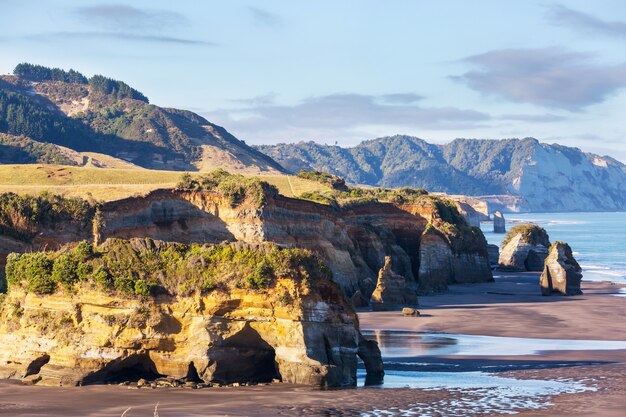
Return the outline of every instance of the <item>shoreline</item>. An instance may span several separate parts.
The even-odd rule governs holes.
[[[0,416],[105,416],[118,417],[131,406],[125,417],[153,416],[158,401],[160,417],[189,416],[222,416],[321,415],[358,416],[374,409],[406,408],[417,404],[442,404],[457,400],[468,394],[458,390],[437,389],[433,390],[399,388],[383,389],[374,387],[323,391],[311,387],[282,384],[261,386],[211,388],[198,390],[176,388],[136,389],[114,385],[96,385],[80,387],[55,387],[27,386],[3,380],[0,384]],[[626,340],[626,298],[613,296],[624,286],[582,281],[584,295],[572,297],[540,296],[537,273],[497,273],[493,283],[452,285],[449,292],[420,298],[422,317],[405,317],[399,312],[359,312],[361,328],[396,329],[414,331],[434,331],[458,334],[534,338],[609,340]],[[457,372],[484,372],[490,375],[519,379],[579,380],[598,387],[598,391],[544,397],[554,405],[539,410],[517,409],[521,416],[577,415],[584,416],[618,416],[626,405],[626,349],[620,350],[550,351],[532,355],[504,356],[435,355],[403,358],[411,369],[420,372],[448,372],[448,368],[437,368],[437,363],[459,365]],[[388,371],[406,369],[388,363]]]

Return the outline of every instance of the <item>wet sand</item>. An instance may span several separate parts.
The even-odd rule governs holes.
[[[463,392],[440,390],[360,388],[342,390],[322,391],[300,386],[273,384],[268,386],[211,388],[199,390],[170,388],[136,389],[120,386],[95,386],[71,388],[26,386],[0,381],[0,416],[120,416],[127,410],[125,417],[225,416],[319,415],[332,416],[356,416],[377,408],[391,409],[395,415],[401,415],[399,409],[407,408],[416,403],[435,403],[463,397]],[[495,283],[452,286],[449,293],[420,298],[422,317],[402,317],[399,312],[359,312],[363,329],[391,329],[515,337],[607,340],[626,340],[626,298],[613,296],[621,287],[607,283],[583,282],[584,295],[575,297],[543,297],[538,294],[538,274],[508,274],[497,277]],[[411,360],[420,362],[416,369],[436,370],[440,363],[459,365],[458,371],[473,371],[477,370],[508,371],[494,374],[523,379],[565,379],[574,380],[597,387],[598,391],[558,395],[551,398],[552,407],[540,410],[518,410],[522,416],[578,415],[583,416],[621,416],[626,406],[626,364],[626,350],[586,351],[551,351],[533,355],[506,356],[506,352],[496,356],[422,356]]]

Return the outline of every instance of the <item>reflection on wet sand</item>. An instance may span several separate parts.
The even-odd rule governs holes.
[[[454,354],[458,350],[456,347],[458,341],[454,338],[438,334],[403,331],[375,329],[371,330],[361,330],[365,338],[375,340],[378,344],[384,357],[411,357],[415,356],[448,355]]]
[[[515,356],[536,355],[546,351],[585,351],[622,350],[626,349],[626,341],[557,339],[525,338],[439,333],[374,329],[376,330],[362,330],[364,337],[373,339],[377,341],[384,358],[407,358],[425,356]]]

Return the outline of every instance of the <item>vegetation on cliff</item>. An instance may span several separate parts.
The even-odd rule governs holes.
[[[516,235],[521,235],[521,242],[533,245],[537,245],[541,244],[547,248],[551,247],[550,243],[549,236],[545,229],[535,224],[530,223],[528,224],[523,224],[512,227],[507,233],[502,243],[502,247],[506,246]]]
[[[381,188],[347,187],[345,190],[335,189],[331,191],[314,191],[301,194],[299,198],[318,202],[331,205],[337,207],[346,207],[366,203],[384,202],[398,204],[409,204],[418,202],[421,197],[428,194],[426,190],[407,187],[397,189]]]
[[[55,223],[75,224],[85,228],[91,224],[96,208],[94,204],[80,198],[66,198],[61,196],[44,193],[38,196],[18,195],[14,193],[2,193],[0,197],[0,232],[5,235],[13,237],[23,241],[27,241],[34,237],[39,227],[53,227]]]
[[[299,170],[297,177],[318,182],[322,184],[330,186],[332,189],[342,191],[349,191],[344,179],[336,175],[328,174],[329,173],[313,170]]]
[[[68,247],[56,252],[39,252],[8,255],[5,275],[10,289],[16,285],[38,294],[50,294],[61,290],[72,292],[82,285],[94,287],[107,292],[128,296],[152,296],[160,294],[183,296],[219,289],[243,288],[257,290],[271,287],[276,279],[287,278],[298,281],[305,292],[321,280],[331,280],[330,270],[310,250],[294,248],[282,248],[270,243],[255,245],[237,243],[206,245],[197,244],[187,245],[142,239],[109,239],[96,248],[84,240],[72,248]]]
[[[420,204],[430,206],[433,214],[431,222],[427,226],[424,233],[434,230],[444,237],[450,246],[453,252],[458,253],[464,252],[475,253],[480,253],[486,255],[487,243],[486,239],[480,228],[469,225],[465,219],[459,212],[455,203],[451,200],[443,198],[429,196],[421,200]]]
[[[267,203],[268,199],[278,194],[278,189],[274,186],[256,177],[246,176],[235,174],[231,174],[221,168],[202,175],[194,177],[187,173],[183,175],[175,188],[180,191],[216,191],[227,199],[232,207],[237,207],[245,201],[251,201],[257,207],[262,207]]]

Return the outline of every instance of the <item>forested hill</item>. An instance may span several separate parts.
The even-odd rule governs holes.
[[[0,76],[0,132],[6,135],[0,151],[0,161],[18,163],[19,159],[11,162],[11,154],[28,159],[19,149],[12,149],[10,142],[20,142],[25,137],[38,143],[49,143],[63,146],[79,152],[96,152],[109,155],[147,168],[182,170],[208,170],[219,167],[248,172],[280,172],[283,168],[270,158],[239,140],[224,129],[189,111],[159,107],[151,104],[145,95],[123,82],[99,75],[88,78],[76,71],[29,64],[18,64],[12,75]],[[45,146],[35,145],[39,153]],[[47,151],[57,152],[48,146]]]
[[[510,194],[522,197],[522,210],[551,211],[626,210],[626,166],[613,158],[585,153],[579,149],[553,144],[544,144],[532,138],[521,139],[491,140],[459,139],[444,145],[431,144],[419,138],[398,135],[366,141],[353,148],[323,145],[312,142],[261,146],[257,148],[270,156],[291,172],[296,172],[301,169],[325,171],[345,178],[351,183],[390,187],[411,186],[455,194],[478,195]]]

